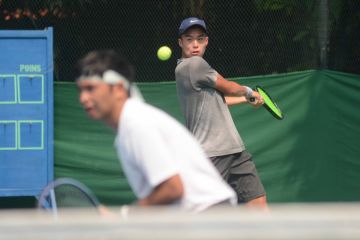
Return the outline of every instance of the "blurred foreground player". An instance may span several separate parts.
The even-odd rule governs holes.
[[[166,113],[144,102],[132,81],[134,77],[133,67],[120,55],[113,50],[102,50],[88,53],[78,64],[78,74],[77,83],[80,93],[80,102],[87,113],[91,118],[102,121],[114,129],[117,133],[115,145],[123,169],[131,187],[138,199],[137,204],[141,206],[154,205],[176,205],[187,211],[200,212],[212,206],[227,203],[235,205],[237,200],[235,192],[229,187],[206,156],[199,144],[187,129]]]

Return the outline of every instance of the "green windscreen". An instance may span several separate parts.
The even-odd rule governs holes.
[[[273,117],[261,108],[255,108],[247,104],[234,105],[230,109],[233,118],[247,149],[251,154],[265,188],[269,202],[360,201],[360,110],[360,76],[331,71],[311,71],[237,78],[231,80],[250,87],[262,86],[277,103],[286,116],[282,121],[274,121]],[[83,183],[93,191],[102,203],[111,205],[128,204],[136,200],[128,184],[114,148],[115,132],[102,123],[88,118],[79,103],[78,92],[75,84],[55,82],[55,177],[71,177]],[[139,83],[138,86],[147,102],[167,112],[181,122],[184,122],[176,94],[175,82]]]

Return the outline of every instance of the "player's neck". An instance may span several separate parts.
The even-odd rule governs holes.
[[[184,59],[185,59],[189,58],[194,57],[193,55],[189,56],[187,56],[183,54],[181,58]],[[203,58],[203,56],[201,55],[195,55],[195,56],[200,57]]]
[[[119,126],[119,122],[121,118],[121,115],[123,111],[124,105],[126,101],[122,102],[120,102],[116,105],[111,113],[105,121],[107,125],[109,125],[112,129],[117,130],[118,126]]]

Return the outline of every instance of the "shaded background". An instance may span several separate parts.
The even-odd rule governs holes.
[[[137,82],[174,81],[173,69],[180,52],[177,43],[177,29],[183,19],[190,16],[198,16],[204,18],[208,26],[210,42],[205,58],[226,77],[250,76],[264,74],[283,73],[311,69],[323,68],[352,73],[360,73],[360,2],[356,0],[241,0],[217,1],[213,0],[43,0],[0,0],[0,29],[42,29],[48,26],[54,26],[55,81],[74,81],[73,68],[75,62],[88,51],[101,48],[116,48],[123,52],[137,68]],[[156,56],[157,49],[163,45],[169,45],[174,51],[173,57],[167,62],[160,62]]]

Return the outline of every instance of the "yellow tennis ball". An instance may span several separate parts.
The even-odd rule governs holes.
[[[172,51],[168,46],[163,46],[159,48],[157,52],[157,55],[160,60],[165,61],[169,59],[171,57]]]

